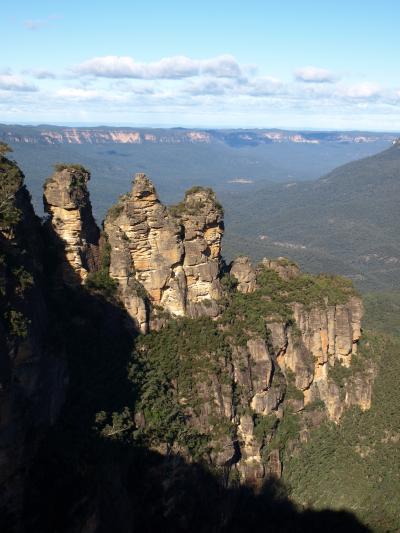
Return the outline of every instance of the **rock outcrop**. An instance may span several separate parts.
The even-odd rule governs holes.
[[[297,264],[283,257],[278,257],[280,258],[274,259],[264,258],[262,263],[265,267],[278,273],[278,274],[283,280],[287,281],[291,279],[294,279],[299,276],[300,270]]]
[[[176,395],[188,383],[196,383],[195,403],[191,405],[187,393],[176,400],[183,409],[182,416],[193,430],[210,438],[210,457],[214,466],[235,468],[242,479],[251,484],[260,485],[265,476],[280,477],[283,467],[283,451],[290,447],[294,449],[306,440],[310,428],[328,418],[338,423],[347,406],[356,405],[363,409],[369,409],[375,372],[374,365],[366,361],[358,369],[352,365],[353,358],[357,357],[357,347],[361,334],[362,302],[346,281],[338,278],[303,276],[297,266],[280,259],[278,264],[265,260],[255,269],[245,257],[231,264],[230,274],[238,279],[237,289],[231,289],[227,311],[210,326],[203,325],[200,334],[193,329],[193,348],[187,348],[188,352],[199,350],[195,360],[203,360],[202,373],[190,376],[194,363],[185,363],[186,348],[178,359],[188,373],[183,384],[178,381],[183,377],[178,373],[171,387]],[[215,360],[219,345],[223,348],[224,358]],[[204,336],[210,337],[210,347],[202,346]],[[307,292],[304,302],[295,300],[302,297],[302,286]],[[178,351],[181,340],[173,337]],[[149,346],[144,343],[144,354],[149,353]],[[210,366],[204,362],[214,358],[214,363]],[[171,347],[171,336],[164,341]]]
[[[230,268],[230,274],[236,279],[238,283],[237,288],[239,292],[246,293],[250,293],[254,291],[256,287],[256,274],[255,270],[252,265],[249,258],[245,256],[240,256],[233,261]]]
[[[77,164],[61,167],[45,184],[44,199],[49,218],[46,232],[35,215],[19,169],[1,155],[0,168],[0,331],[0,516],[6,527],[12,522],[15,531],[23,531],[21,520],[27,474],[46,429],[56,421],[64,401],[67,379],[63,348],[71,358],[71,381],[74,385],[72,413],[81,413],[83,367],[72,362],[88,355],[89,367],[101,376],[88,379],[84,425],[93,447],[97,439],[125,439],[121,451],[137,441],[168,457],[175,453],[189,461],[206,461],[224,474],[226,480],[235,479],[259,487],[266,477],[279,478],[285,467],[285,454],[292,453],[308,438],[310,429],[328,418],[337,424],[348,406],[369,409],[376,370],[373,360],[364,360],[359,346],[363,305],[350,283],[340,277],[303,275],[296,264],[284,258],[265,259],[255,268],[247,257],[239,257],[227,268],[221,258],[221,241],[224,229],[222,209],[211,190],[198,187],[189,190],[180,204],[170,207],[162,205],[149,178],[137,173],[132,190],[109,210],[101,237],[92,215],[87,184],[90,174]],[[84,491],[69,501],[75,517],[86,506],[83,522],[89,532],[101,522],[100,498]],[[116,477],[103,487],[120,497],[120,488],[131,483],[123,474],[124,462],[114,468],[114,456],[102,475]],[[60,324],[57,306],[70,296],[80,309],[82,316],[73,316],[64,331]],[[87,469],[83,477],[91,488],[95,462],[88,468],[75,465],[75,477],[64,473],[68,486]],[[55,280],[48,280],[54,259],[49,241],[57,251]],[[157,330],[151,335],[132,336],[132,319],[141,333]],[[116,403],[109,401],[117,386],[124,391]],[[124,496],[123,509],[130,518],[130,499]],[[101,410],[104,404],[115,410],[126,404],[123,412]],[[73,323],[78,340],[67,338]],[[109,357],[119,364],[110,373]],[[110,333],[96,342],[99,331]],[[30,494],[34,508],[37,487]],[[101,283],[112,291],[101,294]],[[65,283],[58,285],[57,272]],[[135,384],[133,394],[127,378]],[[103,388],[109,377],[111,388]]]
[[[74,285],[84,282],[89,272],[97,270],[98,260],[99,229],[94,221],[87,185],[90,178],[89,172],[79,165],[66,165],[60,167],[51,177],[47,179],[44,188],[44,204],[46,212],[50,215],[50,222],[55,238],[59,252],[59,256],[62,260],[62,276],[65,283],[69,285]]]
[[[221,294],[221,289],[219,280],[221,240],[223,230],[222,211],[212,191],[197,187],[186,194],[184,202],[170,209],[161,204],[156,193],[154,186],[145,174],[137,174],[133,183],[132,191],[122,197],[117,205],[110,209],[104,223],[104,227],[110,246],[110,276],[118,281],[120,295],[128,311],[143,333],[148,330],[150,322],[150,307],[168,312],[173,316],[216,316],[218,311],[217,301]]]
[[[118,203],[110,209],[104,222],[104,232],[100,248],[107,251],[108,275],[118,283],[118,297],[141,333],[164,328],[170,318],[212,318],[228,343],[229,358],[215,365],[213,352],[206,351],[199,357],[210,371],[202,370],[192,377],[195,386],[189,395],[198,399],[195,408],[184,395],[177,398],[186,419],[195,431],[210,436],[209,457],[215,466],[235,466],[244,480],[257,484],[266,475],[279,477],[283,466],[280,458],[279,429],[288,416],[296,416],[304,439],[312,410],[314,420],[321,419],[320,411],[337,423],[347,406],[358,405],[365,410],[370,404],[374,371],[372,367],[339,383],[334,377],[350,368],[361,334],[362,302],[344,282],[303,277],[298,266],[287,258],[265,259],[255,268],[246,256],[231,262],[229,273],[237,282],[236,288],[222,285],[221,239],[223,234],[223,212],[211,189],[193,187],[178,206],[166,207],[160,202],[153,184],[145,174],[136,174],[131,192],[121,197]],[[46,206],[52,217],[52,225],[59,238],[65,243],[65,270],[83,282],[91,268],[96,268],[98,231],[92,218],[86,185],[88,174],[79,169],[67,168],[55,174],[45,189]],[[229,310],[235,301],[234,292],[242,294],[235,312],[229,316]],[[138,412],[137,417],[145,430],[145,418]],[[302,302],[302,288],[316,293],[306,295]],[[223,307],[228,305],[228,320]],[[271,282],[275,290],[267,288]]]

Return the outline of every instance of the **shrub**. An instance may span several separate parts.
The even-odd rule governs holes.
[[[328,371],[328,377],[333,380],[335,384],[342,388],[344,386],[345,382],[352,374],[352,369],[349,367],[345,367],[339,360],[335,360],[335,361],[333,366],[329,366]]]
[[[22,186],[23,184],[23,175],[19,168],[13,163],[4,157],[1,157],[0,162],[0,227],[4,229],[8,229],[16,225],[19,221],[21,216],[21,212],[15,205],[15,195]]]
[[[210,437],[192,428],[188,422],[190,417],[199,413],[203,404],[211,402],[208,393],[205,397],[201,384],[210,382],[211,378],[218,380],[221,385],[229,381],[225,364],[230,355],[230,349],[226,342],[224,334],[218,329],[217,324],[208,318],[191,319],[183,318],[169,321],[161,331],[148,334],[138,341],[130,369],[130,378],[134,383],[138,397],[137,410],[142,413],[146,423],[139,433],[139,437],[152,444],[167,443],[170,447],[175,443],[185,446],[191,455],[198,457],[207,448]],[[209,421],[215,425],[212,437],[233,432],[232,423],[211,412]],[[194,414],[189,416],[188,411]]]
[[[122,213],[123,209],[123,205],[121,204],[115,204],[109,208],[107,212],[106,217],[108,219],[112,222],[113,221]]]
[[[28,272],[22,267],[17,267],[12,272],[17,282],[18,286],[16,290],[17,293],[22,294],[28,289],[33,286],[34,282],[32,275]]]
[[[53,167],[56,172],[60,172],[67,169],[68,170],[73,170],[86,174],[90,174],[88,170],[83,166],[81,164],[69,163],[56,163]]]
[[[85,281],[85,285],[89,290],[93,290],[97,291],[101,293],[107,297],[113,297],[116,292],[118,287],[118,283],[113,279],[109,275],[107,271],[101,270],[101,271],[90,273],[87,277]]]
[[[4,142],[0,142],[0,157],[4,157],[7,153],[13,152],[13,150],[8,144]]]
[[[254,436],[259,443],[263,444],[268,437],[270,437],[276,428],[279,422],[275,415],[275,414],[264,415],[256,414],[254,417]]]
[[[28,326],[30,322],[22,313],[14,309],[11,309],[5,312],[5,317],[8,323],[10,334],[14,336],[22,338],[26,338],[28,334]]]

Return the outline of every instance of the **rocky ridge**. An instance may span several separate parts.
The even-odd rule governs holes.
[[[193,386],[180,396],[179,375],[168,384],[185,421],[184,425],[207,440],[210,461],[219,467],[226,466],[237,470],[244,481],[254,483],[268,475],[281,476],[282,454],[287,445],[306,438],[309,426],[327,417],[338,423],[345,408],[354,405],[366,410],[370,406],[374,373],[373,365],[366,362],[361,372],[350,373],[361,335],[362,303],[348,282],[339,278],[317,277],[302,274],[296,264],[284,258],[266,259],[255,268],[247,257],[239,257],[227,268],[221,259],[221,240],[223,233],[223,211],[211,190],[198,187],[189,190],[180,204],[166,208],[160,201],[153,184],[145,174],[136,174],[131,192],[121,197],[118,203],[110,209],[104,222],[104,232],[107,274],[117,285],[117,296],[140,332],[159,331],[160,343],[167,335],[166,344],[176,343],[177,365],[189,365]],[[85,220],[92,221],[86,184],[88,176],[72,169],[62,169],[46,186],[45,195],[53,229],[66,244],[65,255],[67,263],[83,284],[88,274],[88,240],[81,231]],[[196,335],[219,339],[214,351],[206,346],[187,363],[188,353],[181,351],[182,329],[177,339],[168,327],[170,321],[186,319],[186,330],[194,329],[192,343],[202,346]],[[146,435],[152,415],[143,404],[135,414],[139,431]],[[289,438],[280,436],[289,420],[297,429]],[[151,365],[153,347],[144,342],[143,349],[149,359],[142,363]],[[187,445],[178,438],[174,444],[183,453],[187,453]],[[76,171],[80,180],[78,189],[71,188],[71,180],[76,179]],[[98,232],[90,244],[97,250]],[[200,321],[200,332],[190,321]],[[163,357],[164,353],[155,352],[154,356]],[[156,446],[164,445],[161,437]],[[187,396],[197,405],[195,409]]]
[[[1,157],[1,177],[11,176],[14,190],[0,189],[6,195],[0,204],[0,276],[2,296],[0,332],[1,342],[1,439],[4,468],[0,469],[1,502],[15,515],[22,504],[25,471],[44,430],[56,420],[64,399],[67,376],[63,356],[54,358],[54,346],[48,342],[49,297],[45,290],[43,240],[49,238],[56,250],[59,282],[74,290],[78,301],[82,295],[101,295],[106,281],[113,290],[102,295],[130,315],[129,328],[147,334],[138,336],[127,373],[135,392],[123,413],[101,411],[96,418],[96,431],[105,439],[123,438],[134,446],[139,444],[161,453],[182,455],[186,461],[204,461],[225,474],[231,483],[234,479],[258,486],[268,477],[280,478],[285,465],[285,456],[307,440],[310,429],[328,418],[337,424],[347,406],[369,409],[376,370],[373,361],[365,359],[359,347],[361,335],[362,303],[349,282],[341,278],[305,275],[288,259],[266,260],[254,267],[248,258],[240,257],[227,267],[222,260],[223,211],[211,190],[198,187],[189,190],[180,204],[168,208],[159,201],[154,186],[144,174],[136,174],[131,193],[123,196],[107,215],[102,236],[93,219],[87,186],[89,173],[78,165],[62,165],[45,184],[44,199],[49,218],[43,228],[34,213],[18,167]],[[35,435],[26,447],[26,435]],[[79,326],[83,317],[72,317]]]
[[[205,144],[223,142],[233,146],[273,143],[318,144],[333,142],[340,143],[373,143],[382,140],[393,142],[396,138],[396,134],[386,133],[356,132],[323,132],[272,130],[205,130],[177,128],[130,128],[78,127],[74,128],[51,126],[17,126],[0,124],[0,139],[6,142],[46,145],[73,144],[71,145],[94,144],[184,144],[188,143]]]
[[[361,334],[362,302],[345,280],[312,277],[303,274],[288,260],[265,261],[254,269],[247,258],[240,258],[232,264],[223,286],[230,286],[221,303],[222,310],[218,319],[178,323],[177,330],[168,326],[149,338],[139,342],[139,361],[147,365],[149,374],[164,364],[165,358],[171,357],[173,366],[187,368],[184,375],[179,370],[170,377],[170,390],[176,402],[174,409],[180,409],[182,417],[200,441],[207,439],[210,460],[215,466],[228,468],[246,482],[257,485],[267,476],[281,477],[285,454],[306,440],[310,428],[328,418],[337,423],[347,407],[356,405],[365,410],[370,407],[375,368],[373,362],[359,359],[357,348]],[[153,425],[153,412],[159,409],[157,402],[148,404],[150,390],[145,386],[141,393],[148,399],[137,407],[139,429],[145,436]],[[178,431],[173,446],[181,453],[187,453],[187,444]],[[314,292],[314,296],[301,301],[306,291]],[[184,330],[190,338],[190,346],[184,339]],[[232,277],[238,281],[235,289]]]

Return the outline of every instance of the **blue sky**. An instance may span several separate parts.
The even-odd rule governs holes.
[[[400,2],[391,1],[331,0],[319,1],[219,0],[198,2],[186,0],[120,1],[37,0],[8,2],[2,8],[2,55],[0,59],[0,122],[76,123],[224,127],[281,127],[294,128],[400,130],[400,31]]]

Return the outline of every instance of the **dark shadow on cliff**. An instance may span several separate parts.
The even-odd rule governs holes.
[[[50,242],[48,248],[48,299],[52,313],[49,341],[57,352],[67,360],[69,379],[66,402],[58,422],[49,431],[38,452],[30,473],[24,517],[25,531],[45,533],[123,533],[188,532],[192,533],[279,532],[345,531],[364,532],[369,531],[348,512],[299,510],[289,499],[283,484],[269,480],[258,492],[249,487],[226,486],[226,473],[211,471],[206,465],[189,464],[180,456],[165,456],[135,444],[122,436],[117,440],[103,437],[95,426],[96,414],[100,412],[120,413],[127,407],[134,410],[135,394],[127,375],[127,368],[137,332],[125,311],[113,300],[80,287],[66,288],[51,280],[57,261]]]

